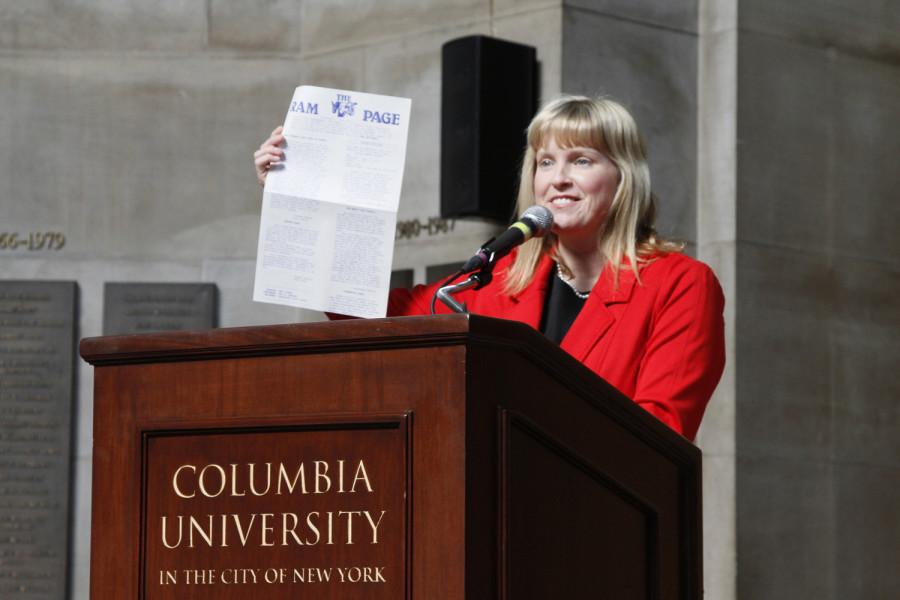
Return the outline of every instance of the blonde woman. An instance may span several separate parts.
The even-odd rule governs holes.
[[[644,144],[633,118],[623,106],[609,99],[565,96],[547,104],[529,125],[518,196],[518,214],[535,204],[548,208],[555,217],[550,235],[527,242],[496,265],[493,284],[478,291],[469,290],[458,295],[472,313],[524,322],[540,331],[643,408],[689,439],[695,436],[706,405],[720,377],[724,365],[723,296],[715,276],[707,266],[681,253],[680,245],[661,239],[654,227],[655,210]],[[434,286],[418,286],[410,290],[392,290],[388,312],[390,316],[428,314]],[[280,133],[277,129],[256,154],[257,177],[263,182],[269,164],[280,159]]]

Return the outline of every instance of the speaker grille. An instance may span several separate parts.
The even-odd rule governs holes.
[[[532,47],[485,36],[469,36],[447,42],[442,49],[441,166],[441,217],[478,216],[507,222],[513,214],[520,162],[525,142],[525,130],[536,110],[536,50]]]

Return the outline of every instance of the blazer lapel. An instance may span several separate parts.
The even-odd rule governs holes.
[[[561,347],[575,358],[582,362],[604,336],[615,321],[615,317],[609,306],[617,303],[626,302],[630,299],[635,281],[634,275],[629,266],[623,265],[619,270],[617,287],[614,281],[614,274],[611,268],[605,268],[581,311],[561,343]]]
[[[533,284],[518,294],[509,296],[512,304],[511,311],[516,314],[508,316],[527,324],[536,330],[540,329],[540,324],[547,292],[550,269],[555,265],[554,261],[545,255],[536,267],[533,279]]]

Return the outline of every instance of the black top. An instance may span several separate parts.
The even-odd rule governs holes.
[[[557,277],[556,269],[550,269],[550,280],[541,318],[540,331],[548,338],[559,345],[586,302],[577,296],[572,288]]]

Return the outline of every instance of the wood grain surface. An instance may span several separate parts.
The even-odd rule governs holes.
[[[95,366],[92,598],[700,598],[700,452],[527,326],[475,316],[381,319],[87,339],[81,342],[81,355]],[[293,476],[302,461],[307,479],[307,493],[253,494],[247,481],[249,464],[283,463]],[[372,490],[311,492],[316,460],[326,463],[333,477],[341,460],[345,466],[364,461]],[[384,581],[299,582],[293,568],[382,567]],[[314,513],[314,524],[339,511],[360,513],[333,523],[333,543],[296,544],[316,540],[316,532],[298,521]],[[235,577],[234,569],[288,569],[289,582],[222,583]],[[178,533],[193,535],[194,544],[167,548],[162,537],[162,517],[166,516],[170,546]],[[365,514],[385,511],[377,545]],[[168,517],[195,517],[196,527],[178,530]],[[215,571],[216,583],[187,583]],[[255,491],[265,488],[264,471],[256,470]],[[353,545],[346,542],[348,518],[353,520]],[[181,498],[172,485],[176,469]],[[223,514],[227,547],[221,545]]]

